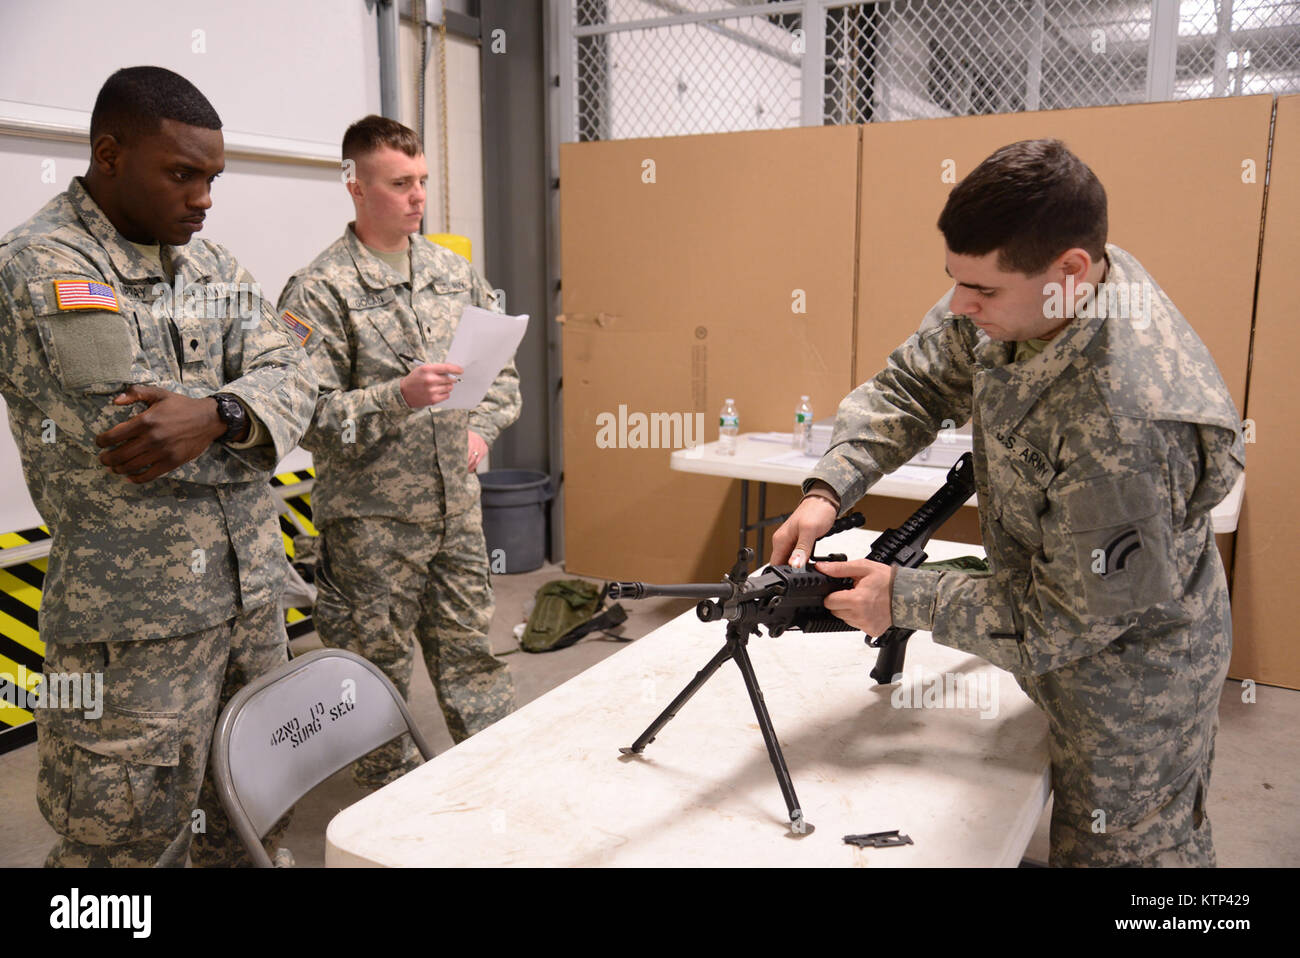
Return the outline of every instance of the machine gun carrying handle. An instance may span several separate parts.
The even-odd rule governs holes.
[[[828,531],[822,538],[842,532],[852,528],[862,527],[865,523],[865,518],[861,512],[855,511],[844,516],[836,520]]]

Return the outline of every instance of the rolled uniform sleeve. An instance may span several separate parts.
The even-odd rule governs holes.
[[[516,421],[521,411],[522,403],[517,370],[513,358],[501,371],[478,406],[469,415],[469,429],[480,435],[490,447],[502,431]],[[472,301],[474,305],[499,313],[503,311],[493,291],[476,271],[472,271]]]
[[[916,333],[890,355],[884,370],[849,394],[839,406],[830,447],[802,485],[806,494],[818,479],[831,487],[839,497],[841,515],[849,511],[881,477],[895,470],[935,439],[940,429],[960,427],[970,419],[973,356],[958,324],[962,320],[947,314],[947,296],[931,310]]]
[[[270,443],[272,442],[270,434],[266,428],[251,410],[241,401],[243,407],[249,422],[248,433],[247,437],[241,441],[235,441],[227,443],[231,450],[243,450]]]
[[[314,417],[300,444],[315,455],[327,451],[331,457],[360,458],[374,454],[385,436],[395,431],[402,420],[414,412],[401,394],[401,377],[360,388],[347,388],[352,379],[353,357],[357,348],[349,339],[346,305],[324,281],[291,277],[278,303],[281,316],[288,310],[312,328],[305,344],[308,358],[319,385]]]

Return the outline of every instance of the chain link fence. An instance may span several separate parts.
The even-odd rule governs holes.
[[[576,47],[577,139],[612,139],[799,126],[801,57],[795,50],[791,30],[765,16],[737,15],[734,7],[724,16],[695,21],[675,19],[667,23],[578,36]],[[652,0],[579,0],[575,8],[578,28],[641,22],[686,13],[717,12],[717,0],[693,3]]]
[[[827,91],[823,116],[827,123],[854,123],[1138,102],[1145,99],[1150,8],[1145,4],[1110,5],[1078,0],[981,0],[967,3],[905,1],[854,5],[827,10]]]
[[[574,106],[569,139],[586,140],[777,128],[817,123],[846,124],[1230,95],[1300,92],[1300,2],[1277,0],[1184,0],[1180,3],[1121,0],[854,0],[734,0],[566,0],[574,11],[560,75],[567,81]],[[1164,8],[1165,29],[1156,27],[1156,7]]]
[[[1300,93],[1300,3],[1280,0],[1238,0],[1234,2],[1208,2],[1181,2],[1175,80],[1175,99],[1186,99],[1232,95]]]

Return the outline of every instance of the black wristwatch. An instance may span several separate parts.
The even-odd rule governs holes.
[[[219,442],[228,443],[235,441],[237,437],[244,433],[248,426],[248,416],[242,403],[232,394],[218,393],[212,397],[216,401],[218,416],[228,426],[225,434],[219,438]]]

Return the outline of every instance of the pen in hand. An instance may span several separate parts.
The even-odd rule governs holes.
[[[406,353],[398,353],[400,358],[411,365],[412,370],[428,364],[427,361],[418,358]],[[462,377],[454,376],[450,376],[453,381],[457,383],[462,382]]]

